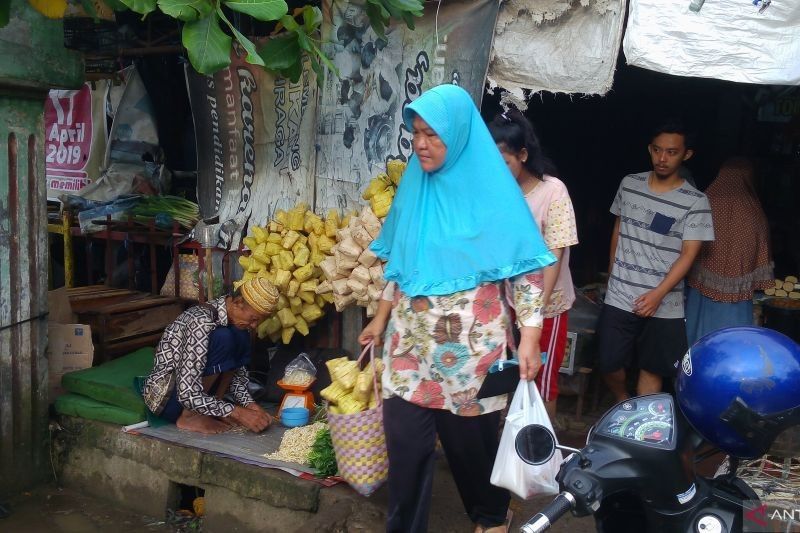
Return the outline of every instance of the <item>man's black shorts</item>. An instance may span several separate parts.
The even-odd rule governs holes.
[[[599,352],[596,369],[602,373],[608,373],[632,366],[665,377],[673,377],[676,372],[675,364],[688,350],[685,322],[683,318],[672,319],[651,317],[645,318],[609,305],[604,305],[597,326]]]

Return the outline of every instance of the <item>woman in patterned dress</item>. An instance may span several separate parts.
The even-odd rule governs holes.
[[[546,361],[535,378],[550,418],[555,420],[558,391],[558,375],[566,352],[568,312],[576,298],[569,268],[570,247],[578,244],[577,230],[574,209],[565,184],[554,176],[555,168],[544,155],[538,138],[530,122],[518,110],[510,109],[496,117],[489,125],[489,130],[517,182],[534,217],[541,233],[550,250],[559,261],[543,270],[544,285],[543,289],[544,319],[540,342],[542,350],[547,353]]]
[[[387,532],[426,532],[438,434],[466,511],[479,532],[506,532],[510,523],[509,492],[491,485],[489,480],[498,445],[498,427],[507,396],[478,399],[477,394],[491,364],[505,356],[507,346],[513,345],[509,305],[513,303],[522,334],[518,351],[521,379],[533,379],[541,365],[539,343],[542,320],[542,268],[556,261],[540,237],[532,216],[468,93],[452,84],[432,88],[404,109],[404,122],[413,134],[414,152],[379,237],[373,242],[372,250],[387,262],[384,273],[388,282],[377,315],[360,334],[362,344],[384,338],[384,421],[389,459],[389,501]]]
[[[753,292],[773,286],[774,264],[771,256],[768,221],[757,195],[753,182],[754,172],[752,162],[742,157],[734,157],[724,163],[717,177],[705,191],[711,207],[714,226],[715,240],[704,243],[688,277],[686,316],[688,343],[692,345],[703,336],[720,328],[753,325]]]

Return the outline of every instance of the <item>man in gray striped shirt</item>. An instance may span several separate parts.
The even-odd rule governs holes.
[[[674,364],[687,350],[683,298],[683,280],[700,250],[701,242],[714,239],[710,207],[706,196],[679,176],[678,170],[693,154],[687,133],[681,124],[673,121],[664,124],[655,131],[648,147],[653,166],[653,171],[627,175],[622,181],[610,210],[617,217],[611,241],[608,290],[598,326],[599,346],[598,368],[604,375],[606,383],[619,402],[629,397],[626,388],[626,367],[633,365],[639,369],[637,391],[639,395],[660,392],[664,378],[672,377],[675,372]]]

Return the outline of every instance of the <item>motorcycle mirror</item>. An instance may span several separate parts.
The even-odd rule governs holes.
[[[515,440],[515,446],[518,456],[525,462],[532,465],[540,465],[545,463],[551,459],[555,452],[556,446],[556,442],[555,437],[549,429],[541,425],[535,424],[523,427],[518,433]]]

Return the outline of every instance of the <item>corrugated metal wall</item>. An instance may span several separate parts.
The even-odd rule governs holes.
[[[47,362],[45,358],[47,339],[47,261],[46,198],[42,153],[43,101],[14,98],[0,98],[0,238],[0,487],[25,486],[41,478],[47,470],[48,431],[47,426]]]

